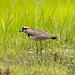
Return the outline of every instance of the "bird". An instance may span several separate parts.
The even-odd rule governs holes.
[[[35,41],[37,49],[37,54],[38,52],[38,47],[37,43],[39,40],[41,47],[41,53],[42,51],[42,42],[41,41],[49,39],[56,39],[56,36],[52,34],[46,32],[42,30],[36,29],[32,29],[26,26],[22,28],[19,32],[23,32],[27,34],[29,38],[30,38]]]

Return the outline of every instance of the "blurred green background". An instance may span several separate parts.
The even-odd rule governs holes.
[[[0,0],[0,74],[17,75],[75,75],[75,0],[2,0],[2,1]],[[39,54],[36,53],[36,49],[35,42],[30,39],[27,35],[23,33],[19,33],[19,29],[20,31],[23,26],[27,26],[33,29],[40,29],[53,34],[57,36],[57,40],[47,40],[42,42],[43,46],[42,57],[40,54],[40,45],[38,41],[39,49]]]

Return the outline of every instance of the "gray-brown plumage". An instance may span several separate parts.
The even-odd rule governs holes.
[[[29,38],[30,37],[32,40],[36,41],[37,51],[38,54],[38,50],[37,41],[40,41],[40,44],[42,40],[51,39],[57,39],[55,38],[57,37],[52,34],[50,34],[42,30],[33,29],[35,30],[28,28],[30,27],[23,27],[22,30],[18,31],[20,32],[23,32],[27,34]],[[42,49],[41,48],[41,50],[42,50]]]

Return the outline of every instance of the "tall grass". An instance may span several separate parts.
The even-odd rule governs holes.
[[[75,9],[75,1],[73,0],[62,0],[64,1],[58,0],[20,0],[2,0],[4,1],[0,1],[0,73],[4,74],[7,73],[13,75],[38,75],[42,74],[47,75],[68,75],[68,74],[73,75],[75,74],[75,53]],[[57,36],[57,40],[47,40],[42,42],[43,46],[42,59],[42,62],[41,59],[40,52],[37,56],[36,51],[35,42],[28,38],[26,34],[22,33],[19,33],[19,29],[20,31],[23,26],[28,26],[33,29],[40,29],[53,34]],[[40,45],[38,41],[39,49],[39,53],[40,51]]]

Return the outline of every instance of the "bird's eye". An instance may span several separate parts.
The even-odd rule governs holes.
[[[24,30],[26,28],[23,27],[22,29]]]

